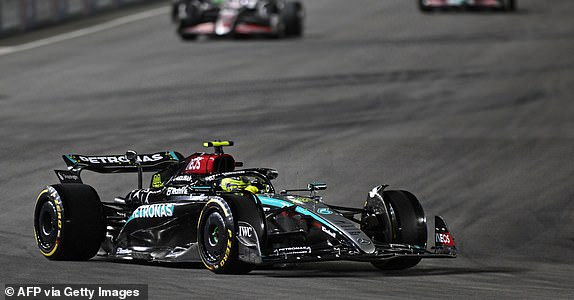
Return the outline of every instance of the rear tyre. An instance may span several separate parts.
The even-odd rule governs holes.
[[[96,255],[105,237],[105,219],[101,202],[96,192],[91,186],[80,184],[59,184],[49,186],[41,192],[37,199],[34,216],[34,231],[37,244],[42,254],[47,258],[53,260],[87,260]]]
[[[505,7],[506,11],[516,11],[517,7],[516,0],[507,0],[506,3]]]
[[[391,223],[393,231],[391,239],[392,243],[413,245],[422,249],[426,249],[427,233],[426,220],[423,209],[418,200],[413,194],[407,191],[395,191],[391,190],[383,192],[383,198],[390,206]],[[399,270],[413,267],[419,263],[421,259],[420,257],[400,257],[385,261],[371,262],[376,267],[383,270]]]
[[[300,37],[303,35],[304,27],[304,12],[303,3],[296,1],[292,2],[286,2],[282,14],[283,19],[285,26],[285,36],[290,37]]]
[[[254,267],[254,265],[240,261],[238,257],[238,241],[235,235],[235,230],[236,224],[233,216],[233,212],[225,200],[221,199],[211,199],[204,207],[200,215],[198,226],[198,243],[201,260],[208,269],[216,273],[223,274],[245,274],[251,271]]]
[[[200,19],[200,12],[199,8],[191,3],[181,4],[181,5],[185,5],[185,9],[184,17],[178,20],[179,22],[177,32],[178,36],[184,41],[192,41],[197,39],[198,35],[190,33],[186,33],[185,30],[187,28],[197,24]]]
[[[178,27],[177,32],[178,36],[184,41],[193,41],[197,39],[198,35],[196,34],[191,33],[187,33],[185,32],[186,28],[187,28],[193,25],[193,20],[181,20]]]
[[[198,36],[199,35],[193,34],[182,33],[181,30],[178,34],[181,40],[184,41],[193,41],[197,40]]]
[[[180,5],[182,5],[182,3],[183,2],[179,1],[175,3],[172,3],[171,10],[171,19],[172,23],[177,24],[179,20],[180,15],[179,8],[180,10]]]

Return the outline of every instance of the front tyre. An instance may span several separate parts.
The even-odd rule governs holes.
[[[190,34],[179,31],[178,30],[178,35],[182,41],[193,41],[197,40],[198,36],[197,34]]]
[[[208,269],[216,273],[223,274],[245,274],[251,271],[254,267],[254,265],[240,261],[238,257],[238,242],[235,236],[235,221],[233,217],[233,212],[225,200],[221,199],[211,199],[204,207],[200,215],[198,226],[198,243],[201,260]]]
[[[177,28],[177,33],[181,40],[186,41],[192,41],[197,39],[198,35],[195,33],[189,33],[185,30],[190,27],[198,24],[201,19],[201,10],[194,4],[188,1],[189,2],[182,2],[178,5],[177,12],[178,16],[176,21],[178,25]]]
[[[423,209],[418,200],[413,194],[407,191],[393,190],[383,192],[383,198],[390,205],[389,209],[391,212],[392,233],[391,242],[399,244],[408,244],[422,249],[426,249],[427,233],[426,220]],[[376,267],[383,270],[399,270],[413,267],[419,263],[421,259],[420,257],[399,257],[394,259],[374,262],[372,264]]]
[[[285,36],[290,37],[303,37],[304,25],[305,11],[302,3],[297,1],[293,2],[285,2],[285,6],[282,12],[282,16],[284,25]]]
[[[181,20],[177,29],[177,34],[183,42],[184,41],[193,41],[197,39],[198,35],[194,33],[190,33],[186,32],[187,28],[188,28],[194,24],[195,20]]]
[[[506,3],[505,7],[506,11],[516,11],[517,7],[516,0],[507,0]]]
[[[103,207],[97,194],[93,188],[87,185],[79,184],[59,184],[46,187],[37,198],[34,216],[34,231],[37,244],[42,254],[47,258],[53,260],[87,260],[96,255],[105,236],[105,218],[103,212]]]

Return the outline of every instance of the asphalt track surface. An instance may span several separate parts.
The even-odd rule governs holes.
[[[420,15],[412,1],[375,1],[312,0],[307,2],[307,30],[304,39],[282,40],[208,40],[183,44],[174,34],[167,15],[157,16],[38,48],[0,56],[0,269],[0,283],[146,283],[152,299],[249,298],[279,299],[300,298],[340,299],[407,298],[554,298],[574,298],[574,18],[574,0],[521,1],[518,12],[510,14],[491,12],[444,12]],[[324,198],[332,204],[361,206],[370,187],[384,183],[418,194],[429,218],[438,213],[446,218],[460,248],[460,257],[454,260],[425,260],[409,271],[382,273],[368,264],[347,262],[306,264],[292,269],[260,269],[246,276],[219,276],[197,266],[127,264],[96,260],[84,262],[51,262],[42,257],[34,244],[32,216],[35,197],[44,185],[57,182],[51,169],[62,168],[61,153],[105,154],[134,149],[141,153],[172,149],[187,154],[201,150],[200,141],[218,138],[236,140],[236,146],[227,150],[249,167],[264,166],[279,169],[278,187],[300,187],[313,180],[330,184]],[[124,194],[136,184],[136,176],[86,175],[84,179],[100,190],[102,199]]]

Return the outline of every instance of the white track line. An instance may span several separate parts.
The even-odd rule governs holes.
[[[14,46],[0,47],[0,56],[28,50],[53,44],[72,39],[88,35],[120,26],[152,17],[168,13],[169,8],[165,7],[161,7],[147,11],[122,17],[104,23],[89,27],[61,34],[27,43]]]

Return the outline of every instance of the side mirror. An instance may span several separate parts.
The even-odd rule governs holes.
[[[137,160],[137,152],[133,150],[128,150],[126,153],[126,157],[130,162],[131,163],[135,164]]]
[[[313,191],[326,190],[327,188],[327,184],[325,183],[309,183],[308,185],[308,189],[309,191]]]
[[[266,169],[265,172],[265,174],[269,180],[273,180],[277,178],[279,174],[278,174],[277,170],[273,169]]]

